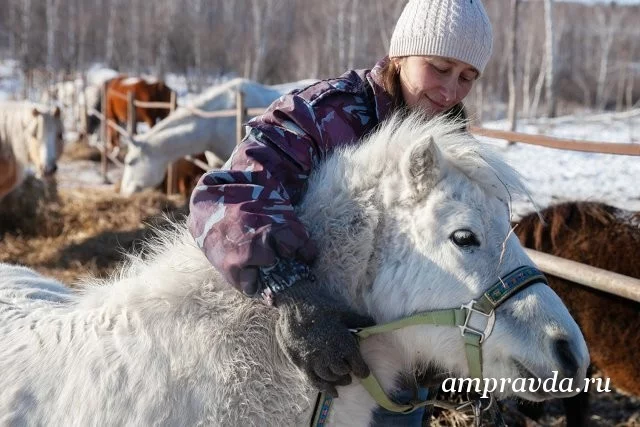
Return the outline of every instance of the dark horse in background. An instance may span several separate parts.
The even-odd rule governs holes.
[[[540,251],[635,278],[640,278],[640,212],[629,212],[598,203],[578,202],[561,204],[541,211],[545,224],[533,213],[519,221],[515,231],[524,246]],[[551,287],[560,297],[581,329],[588,346],[592,364],[603,376],[611,379],[611,385],[625,393],[640,397],[640,303],[603,292],[552,276],[547,274]],[[574,397],[563,399],[568,427],[587,426],[589,419],[587,408],[589,395],[583,392]],[[525,405],[520,408],[534,419],[541,415],[541,407]]]
[[[120,75],[106,82],[106,106],[105,117],[125,127],[128,119],[128,109],[127,96],[132,91],[136,101],[170,103],[173,90],[162,81],[148,81],[142,78]],[[136,123],[145,122],[150,128],[154,126],[156,122],[168,116],[171,111],[167,108],[149,108],[135,107]],[[110,150],[120,146],[118,133],[109,126],[107,132],[107,143]],[[95,133],[101,123],[96,117],[90,116],[88,122],[87,129],[89,133]],[[101,94],[96,101],[95,109],[101,112],[102,100]]]

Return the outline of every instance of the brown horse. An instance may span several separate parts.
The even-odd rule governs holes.
[[[530,248],[635,278],[640,278],[640,213],[633,213],[601,204],[584,202],[580,203],[568,203],[549,208],[542,212],[546,225],[541,222],[536,214],[529,215],[521,220],[515,230],[523,245]],[[624,392],[640,396],[640,311],[640,303],[554,277],[548,276],[551,287],[561,298],[580,327],[589,348],[592,363],[604,376],[611,379],[611,385]],[[588,393],[582,393],[574,397],[563,400],[568,427],[587,425]],[[530,413],[530,408],[523,411]]]
[[[162,102],[169,103],[171,100],[172,89],[166,85],[163,81],[150,82],[138,77],[129,77],[125,75],[121,75],[106,82],[106,106],[105,117],[118,123],[124,126],[128,119],[128,106],[127,97],[130,92],[132,92],[136,101],[153,102]],[[170,111],[168,108],[148,108],[136,107],[135,111],[136,119],[136,123],[145,122],[150,128],[154,126],[156,122],[163,119],[169,115]],[[107,139],[109,146],[109,150],[119,146],[119,134],[110,127],[107,127]]]
[[[0,199],[12,191],[16,186],[19,181],[21,173],[20,166],[12,152],[0,152]]]

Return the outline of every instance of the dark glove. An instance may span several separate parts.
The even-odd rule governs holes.
[[[328,294],[319,283],[315,283],[312,278],[300,280],[278,293],[275,301],[280,313],[276,328],[276,336],[281,347],[292,361],[304,372],[315,387],[334,397],[338,396],[336,387],[351,384],[350,372],[361,378],[368,376],[370,372],[360,353],[358,341],[348,328],[362,327],[375,324],[372,318],[354,313],[342,302]]]

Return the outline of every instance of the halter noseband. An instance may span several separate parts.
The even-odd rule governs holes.
[[[491,334],[495,320],[495,309],[518,292],[535,283],[548,283],[542,272],[533,266],[521,266],[512,271],[493,285],[477,300],[472,300],[458,308],[436,310],[418,313],[405,318],[383,324],[351,330],[361,341],[375,334],[390,332],[410,326],[422,325],[455,326],[459,327],[465,342],[465,350],[471,378],[482,379],[482,360],[481,343]],[[398,404],[388,397],[373,374],[359,381],[376,402],[380,406],[392,412],[401,413],[410,413],[420,408],[431,405],[440,406],[449,409],[459,409],[454,405],[448,406],[434,399],[430,400],[412,402],[408,404]],[[487,321],[484,329],[480,330],[469,326],[469,322],[473,313],[484,316]],[[315,425],[324,425],[321,421]],[[324,412],[328,413],[328,407]]]

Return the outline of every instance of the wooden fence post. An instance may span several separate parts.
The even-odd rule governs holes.
[[[104,82],[101,88],[101,112],[105,119],[101,121],[100,129],[102,146],[101,155],[101,172],[104,183],[109,183],[107,175],[108,169],[108,162],[107,153],[108,141],[107,143],[108,133],[107,129],[108,125],[106,116],[107,96],[107,89],[108,81]]]
[[[137,128],[136,125],[136,117],[135,96],[135,92],[131,91],[127,93],[127,131],[132,138],[136,133]]]
[[[167,167],[167,171],[166,175],[167,179],[166,184],[166,193],[169,195],[176,193],[177,181],[177,177],[175,171],[175,162],[171,162]],[[177,108],[177,96],[175,91],[172,90],[170,100],[170,114],[174,112]]]
[[[94,106],[88,106],[87,102],[86,81],[86,77],[84,71],[80,73],[81,81],[81,94],[83,101],[82,106],[79,110],[80,131],[84,138],[83,142],[88,143],[88,137],[89,139],[88,130],[88,109]]]
[[[170,103],[170,114],[174,112],[177,108],[177,95],[175,91],[173,91],[171,92]]]
[[[244,124],[247,118],[247,111],[244,104],[244,95],[242,91],[238,90],[236,94],[236,144],[239,145],[244,137]]]

